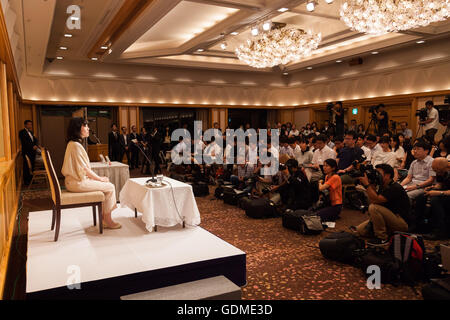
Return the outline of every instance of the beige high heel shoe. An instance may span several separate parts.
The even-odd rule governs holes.
[[[103,223],[103,228],[106,229],[119,229],[123,226],[119,223],[117,223],[112,226],[107,225],[104,221]]]

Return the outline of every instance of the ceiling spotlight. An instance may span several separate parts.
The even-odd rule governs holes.
[[[329,4],[333,3],[334,0],[325,0],[327,4]]]
[[[111,54],[113,50],[111,49],[109,49],[108,52],[108,54]]]
[[[201,48],[196,51],[198,52],[203,52],[205,50]]]
[[[342,60],[336,60],[336,63],[342,63]]]
[[[376,55],[380,53],[376,51],[375,51],[371,53],[374,55]]]
[[[68,48],[64,46],[59,47],[60,50],[67,50]]]
[[[222,50],[226,50],[227,48],[227,44],[228,43],[224,42],[220,45]]]
[[[314,67],[308,67],[305,69],[310,70],[314,69],[312,68]]]
[[[63,57],[61,56],[56,57],[57,60],[63,60]]]
[[[288,8],[281,8],[277,10],[279,11],[277,12],[282,12],[283,13],[289,10]]]
[[[306,7],[309,12],[313,12],[315,9],[316,4],[317,4],[315,0],[308,0],[308,2],[306,6]]]
[[[103,50],[107,50],[108,48],[108,46],[101,46],[102,51]]]
[[[96,57],[91,58],[92,61],[97,61],[99,59]]]
[[[232,32],[231,35],[235,36],[239,34],[238,32]]]
[[[424,40],[420,40],[415,42],[418,44],[422,44],[426,42]]]
[[[74,36],[71,34],[64,34],[64,37],[68,38],[72,38]]]
[[[251,30],[251,32],[253,36],[257,36],[259,33],[259,31],[257,27],[253,27]]]
[[[284,72],[283,75],[286,76],[290,74],[288,72]]]
[[[263,29],[264,31],[268,31],[270,30],[272,26],[272,22],[270,21],[268,21],[263,24]]]

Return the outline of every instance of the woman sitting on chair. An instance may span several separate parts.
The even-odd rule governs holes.
[[[103,192],[105,196],[105,200],[102,205],[103,211],[103,227],[109,229],[117,229],[122,228],[120,224],[113,221],[111,217],[112,211],[117,208],[115,190],[114,186],[107,177],[100,177],[94,172],[91,169],[89,158],[82,144],[82,140],[89,137],[89,131],[88,122],[82,118],[72,118],[69,124],[67,138],[67,146],[63,165],[62,169],[62,173],[65,177],[65,185],[67,190],[71,192],[84,192],[99,191]]]

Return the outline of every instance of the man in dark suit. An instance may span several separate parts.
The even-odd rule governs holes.
[[[160,162],[159,154],[161,150],[162,139],[161,136],[158,131],[157,127],[155,127],[151,135],[151,149],[152,159],[154,162],[155,167],[154,172],[155,175],[159,173],[163,173],[160,167]]]
[[[125,154],[127,158],[127,162],[130,167],[131,162],[130,159],[130,142],[129,137],[127,134],[127,129],[126,127],[122,127],[122,133],[119,138],[120,146],[120,160],[118,161],[122,162],[124,154]]]
[[[111,161],[121,161],[120,156],[120,147],[119,134],[118,129],[116,124],[112,124],[111,126],[112,130],[108,135],[108,151],[109,157]]]
[[[131,128],[131,132],[128,137],[129,137],[130,144],[131,158],[131,162],[130,167],[131,169],[138,168],[139,168],[139,150],[137,146],[139,142],[140,138],[135,126],[134,124]]]
[[[39,148],[38,139],[34,135],[32,130],[33,128],[33,124],[31,120],[26,120],[24,123],[25,128],[19,132],[19,136],[21,143],[22,147],[23,165],[23,176],[25,184],[30,184],[32,177],[32,173],[34,170],[35,165],[36,153]],[[30,160],[31,164],[31,168],[28,167],[28,163],[26,159],[26,155]]]

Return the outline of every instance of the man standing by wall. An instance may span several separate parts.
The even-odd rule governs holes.
[[[24,123],[25,128],[19,132],[19,136],[21,143],[22,147],[23,167],[23,174],[24,182],[27,186],[31,182],[32,178],[32,172],[34,171],[36,155],[38,148],[39,150],[38,139],[34,135],[32,130],[33,128],[33,124],[31,120],[26,120]],[[26,159],[27,155],[31,163],[31,168],[28,167],[28,163]]]
[[[120,161],[120,146],[118,129],[116,124],[112,124],[111,126],[112,130],[108,135],[108,141],[109,157],[111,161]]]
[[[438,110],[434,108],[434,104],[431,100],[426,102],[427,114],[428,114],[427,119],[428,120],[422,121],[419,123],[425,126],[424,127],[425,133],[429,141],[434,145],[435,143],[435,136],[438,130],[439,120],[439,114]]]

